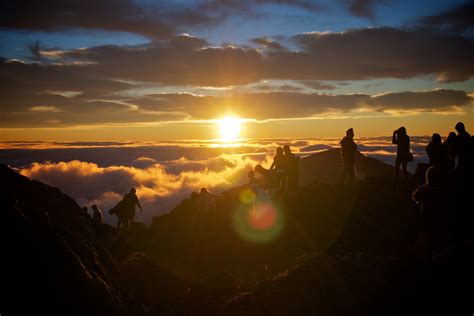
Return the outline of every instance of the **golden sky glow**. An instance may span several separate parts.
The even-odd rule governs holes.
[[[340,137],[348,127],[353,127],[360,136],[390,135],[399,126],[406,126],[411,135],[447,134],[458,121],[464,121],[468,130],[473,131],[474,81],[474,45],[471,22],[462,12],[472,12],[472,5],[462,0],[441,0],[428,3],[413,1],[330,1],[322,6],[314,5],[319,1],[243,1],[238,6],[232,1],[141,1],[123,0],[126,9],[105,4],[101,1],[72,1],[59,6],[53,3],[40,8],[26,1],[12,2],[4,8],[9,19],[0,22],[0,36],[5,39],[0,51],[0,140],[144,141],[190,139],[219,139],[228,142],[238,139],[280,137]],[[239,117],[241,121],[221,119],[229,116]],[[111,19],[104,21],[104,13]]]
[[[229,142],[234,141],[238,139],[241,131],[241,122],[238,118],[232,117],[227,117],[218,121],[220,136],[221,134],[222,141],[227,142]]]

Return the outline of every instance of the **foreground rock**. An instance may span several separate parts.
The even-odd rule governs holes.
[[[27,314],[28,310],[34,310],[36,314],[76,314],[80,315],[97,314],[105,315],[112,314],[126,314],[133,311],[126,295],[119,285],[117,278],[118,272],[115,267],[115,261],[104,247],[97,240],[96,233],[91,222],[74,200],[62,193],[57,189],[36,181],[31,181],[15,172],[4,165],[0,165],[0,224],[2,251],[1,270],[0,268],[2,293],[0,300],[0,312],[9,315]]]
[[[317,254],[306,255],[299,258],[295,266],[271,280],[260,282],[227,302],[221,311],[221,315],[432,315],[470,315],[474,309],[472,298],[473,291],[468,288],[474,278],[472,266],[474,262],[474,244],[467,243],[457,249],[452,249],[439,257],[432,263],[422,263],[409,258],[374,257],[361,254],[352,254],[344,256]]]

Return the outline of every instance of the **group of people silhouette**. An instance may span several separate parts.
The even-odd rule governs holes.
[[[118,218],[117,227],[128,227],[134,220],[136,212],[136,207],[138,207],[142,212],[142,208],[138,199],[135,188],[131,188],[129,192],[124,195],[121,201],[116,204],[113,208],[109,210],[109,214],[111,215],[115,214]],[[83,207],[84,212],[86,213],[88,217],[92,219],[93,223],[97,226],[103,223],[103,213],[95,204],[91,206],[92,210],[92,218],[88,213],[87,207]]]
[[[450,246],[454,242],[473,237],[474,215],[469,207],[473,190],[472,180],[474,175],[474,138],[467,132],[463,122],[458,122],[455,127],[456,132],[449,133],[444,142],[439,134],[435,133],[425,149],[430,163],[419,163],[413,178],[416,182],[417,176],[423,175],[423,182],[412,194],[412,198],[420,207],[419,219],[420,232],[417,244],[422,257],[431,257]],[[289,145],[277,148],[272,164],[267,170],[260,163],[248,172],[248,188],[253,194],[254,204],[271,202],[273,198],[297,190],[299,179],[299,158],[291,150]],[[353,128],[349,128],[340,142],[343,167],[340,180],[341,185],[353,185],[358,147],[355,141]],[[405,127],[401,127],[393,132],[392,143],[397,146],[394,174],[396,180],[400,178],[400,166],[406,180],[410,178],[407,169],[408,163],[414,160],[410,147],[410,140]],[[135,218],[136,207],[143,210],[133,187],[109,213],[110,215],[115,214],[118,219],[117,227],[128,227]],[[209,192],[207,188],[202,188],[199,193],[193,192],[191,196],[192,207],[202,212],[211,212],[216,210],[216,201],[220,196]],[[103,220],[102,211],[94,204],[92,208],[92,217],[88,215],[95,224],[101,224]],[[83,210],[87,213],[87,207]]]
[[[451,132],[443,143],[440,134],[433,134],[432,139],[427,146],[426,151],[429,158],[429,164],[419,164],[416,172],[421,173],[425,170],[425,183],[419,186],[413,193],[412,198],[421,207],[420,218],[420,233],[418,241],[418,245],[424,257],[430,257],[437,254],[451,246],[470,239],[474,238],[474,215],[472,211],[472,199],[470,195],[474,192],[472,180],[474,175],[474,137],[467,132],[463,122],[458,122],[455,127],[457,133]]]
[[[293,191],[298,188],[299,174],[299,157],[293,154],[289,145],[286,145],[282,147],[278,147],[272,163],[269,169],[264,168],[261,164],[255,166],[254,170],[249,171],[248,175],[249,179],[248,184],[250,188],[253,184],[261,186],[267,190],[268,190],[271,195],[280,195],[286,191]],[[262,177],[262,182],[259,182],[255,177],[256,173]]]

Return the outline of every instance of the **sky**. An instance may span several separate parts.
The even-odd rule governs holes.
[[[474,2],[457,0],[437,1],[355,0],[317,1],[293,0],[209,0],[205,1],[103,0],[90,1],[56,0],[3,0],[0,8],[0,141],[149,141],[216,138],[220,136],[217,120],[230,116],[242,119],[241,138],[339,137],[351,126],[359,136],[383,136],[404,125],[411,135],[429,135],[435,131],[446,136],[458,121],[465,121],[468,131],[473,125],[474,69]]]

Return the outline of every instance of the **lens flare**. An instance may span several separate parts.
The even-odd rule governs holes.
[[[244,240],[257,243],[268,243],[276,239],[281,233],[284,227],[284,218],[282,210],[270,201],[262,203],[253,203],[253,193],[247,190],[241,191],[240,198],[242,204],[235,210],[233,218],[233,226],[236,233]]]
[[[275,223],[277,217],[277,213],[271,202],[266,203],[261,203],[253,206],[253,211],[249,213],[248,220],[249,223],[252,228],[258,230],[265,230],[271,228]]]

